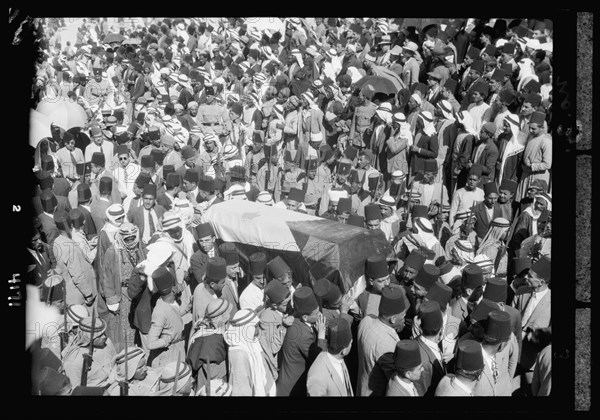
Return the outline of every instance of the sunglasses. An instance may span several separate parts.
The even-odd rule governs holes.
[[[130,159],[127,157],[119,157],[119,161],[124,161]]]

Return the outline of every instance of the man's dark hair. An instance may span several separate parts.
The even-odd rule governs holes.
[[[546,56],[546,52],[543,50],[539,49],[534,51],[533,55],[536,60],[540,61],[540,62],[544,60]]]

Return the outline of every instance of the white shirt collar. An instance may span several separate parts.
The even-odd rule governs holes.
[[[535,292],[536,294],[536,299],[538,303],[545,295],[546,295],[549,290],[547,287],[545,290],[537,292]]]
[[[490,356],[485,350],[482,346],[482,353],[484,361],[488,367],[492,370],[492,366],[494,358],[494,356]]]
[[[436,357],[437,359],[441,361],[441,354],[440,350],[437,345],[437,344],[432,341],[424,336],[420,336],[421,341],[427,345],[432,351]]]
[[[44,214],[51,218],[51,219],[55,219],[54,218],[53,214],[47,213],[48,212],[43,212],[43,214]]]
[[[340,366],[341,367],[344,362],[343,358],[341,359],[335,357],[328,352],[326,352],[327,355],[330,360],[334,365],[336,364]]]
[[[465,385],[455,376],[452,379],[453,383],[458,387],[460,388],[468,394],[471,395],[472,391],[471,389],[470,389]]]
[[[407,383],[401,379],[397,374],[395,377],[395,381],[400,385],[407,391],[408,391],[411,396],[417,396],[417,392],[415,387],[413,383],[412,382],[408,383]]]

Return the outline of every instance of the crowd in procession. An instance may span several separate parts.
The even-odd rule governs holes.
[[[72,127],[51,126],[51,136],[40,139],[33,152],[36,184],[32,205],[35,215],[29,250],[29,282],[40,288],[42,303],[59,308],[63,322],[33,346],[32,393],[46,395],[241,396],[544,396],[551,391],[551,322],[550,313],[552,194],[552,21],[536,19],[465,19],[319,18],[285,18],[281,30],[258,27],[242,18],[148,18],[125,29],[100,18],[84,21],[74,44],[61,42],[61,20],[48,19],[31,98],[36,102],[75,102],[85,114],[85,125]],[[351,226],[378,232],[389,242],[389,255],[372,254],[364,262],[364,287],[348,292],[326,278],[299,283],[285,258],[257,251],[244,261],[234,243],[221,239],[206,214],[228,200],[243,200],[327,219],[343,230]]]

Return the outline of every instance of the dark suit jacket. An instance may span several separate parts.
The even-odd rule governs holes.
[[[433,397],[436,389],[440,381],[446,374],[446,369],[444,365],[438,361],[434,354],[431,350],[421,339],[417,339],[421,356],[421,360],[424,368],[424,370],[421,374],[421,378],[415,385],[420,394],[426,397]],[[420,393],[424,390],[424,394]]]
[[[203,277],[205,273],[209,258],[208,255],[201,250],[199,250],[194,253],[190,259],[189,280],[190,289],[192,294],[194,293],[194,290],[197,285],[203,282]]]
[[[438,141],[437,137],[435,134],[431,137],[426,135],[425,133],[421,133],[420,138],[414,143],[417,147],[421,148],[421,152],[411,152],[412,156],[410,166],[411,164],[411,173],[415,174],[419,171],[423,170],[423,165],[424,160],[429,159],[433,159],[437,158],[439,150]]]
[[[492,219],[490,220],[484,203],[482,202],[472,207],[473,215],[477,218],[473,227],[476,233],[477,237],[483,238],[487,232],[490,226],[492,220],[496,218],[502,217],[502,210],[498,204],[494,204],[493,209]]]
[[[476,154],[477,145],[473,144],[471,161],[472,159],[473,164],[478,164],[483,166],[482,175],[480,182],[482,185],[495,179],[495,169],[499,154],[498,149],[493,140],[490,137],[487,141],[484,149],[480,155],[477,161],[474,160],[475,152]]]
[[[137,226],[139,230],[139,237],[142,238],[144,233],[144,213],[145,209],[141,206],[134,210],[131,215],[130,222]],[[159,205],[155,205],[153,208],[157,216],[159,222],[163,215],[166,211],[163,207]],[[158,226],[155,228],[158,229]]]
[[[523,330],[527,328],[533,329],[548,328],[551,324],[551,289],[544,296],[538,303],[528,320]],[[520,364],[526,369],[531,369],[538,353],[537,347],[527,340],[523,340],[521,352]],[[527,286],[522,286],[517,291],[513,300],[512,306],[516,308],[523,315],[531,298],[532,294],[531,288]]]
[[[321,350],[326,350],[326,344],[324,340],[318,342],[316,334],[313,330],[298,318],[295,318],[294,323],[287,330],[279,356],[280,375],[277,379],[277,396],[300,396],[305,397],[307,394],[307,374],[314,360]]]
[[[78,209],[83,213],[85,220],[84,231],[88,239],[93,236],[96,235],[98,230],[93,219],[91,212],[86,209],[80,205],[79,204]]]
[[[155,305],[159,295],[149,291],[146,281],[142,281],[136,271],[134,271],[128,282],[128,295],[131,299],[131,306],[133,313],[133,324],[142,334],[148,334],[151,324],[152,314],[152,310]]]

